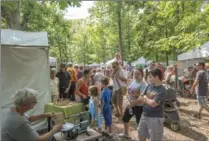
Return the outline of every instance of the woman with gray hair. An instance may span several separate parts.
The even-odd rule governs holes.
[[[54,126],[51,131],[40,136],[39,137],[38,133],[31,128],[31,123],[29,122],[32,122],[49,117],[52,117],[52,114],[43,114],[29,117],[25,115],[25,111],[26,112],[34,108],[34,107],[37,103],[37,100],[38,92],[32,89],[26,88],[17,91],[13,97],[12,96],[12,101],[14,105],[14,107],[9,110],[6,116],[7,117],[3,123],[1,133],[1,139],[4,141],[46,141],[62,128],[62,124],[56,125]]]

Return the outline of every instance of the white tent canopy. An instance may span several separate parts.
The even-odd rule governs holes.
[[[47,33],[45,32],[26,32],[20,31],[9,29],[2,29],[1,32],[1,45],[17,46],[21,46],[36,47],[48,47],[48,40]]]
[[[49,57],[49,62],[50,66],[55,67],[57,66],[57,59],[54,57]]]
[[[111,64],[115,61],[115,57],[114,59],[107,61],[106,63],[107,67],[109,65],[113,65]]]
[[[38,103],[33,110],[29,111],[28,115],[35,114],[40,114],[44,112],[44,107],[46,103],[50,102],[51,97],[50,92],[50,79],[48,53],[48,38],[46,32],[24,32],[15,30],[7,29],[2,29],[1,32],[1,65],[2,86],[1,97],[0,101],[2,108],[10,107],[11,103],[11,98],[14,93],[19,89],[24,88],[31,88],[37,90],[40,94],[38,98]]]
[[[137,61],[132,62],[132,66],[133,64],[134,66],[138,64],[147,64],[147,60],[143,57],[141,57],[136,60]]]
[[[208,58],[209,56],[209,41],[207,42],[198,48],[190,51],[188,52],[186,52],[182,54],[178,55],[178,60],[180,61],[194,59],[204,58]]]
[[[112,64],[115,60],[115,59],[116,58],[112,59],[106,62],[105,65],[107,66],[111,66]],[[127,61],[123,61],[123,65],[126,66],[127,65]]]
[[[100,65],[100,64],[93,62],[95,63],[93,63],[87,66],[92,67],[99,67]]]

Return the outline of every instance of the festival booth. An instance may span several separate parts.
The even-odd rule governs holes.
[[[132,65],[133,66],[140,67],[144,68],[147,64],[147,60],[143,57],[138,58],[136,61],[135,61],[131,63]]]
[[[178,84],[177,86],[184,90],[184,93],[191,95],[190,93],[190,89],[192,85],[193,81],[193,78],[190,77],[188,73],[189,73],[186,69],[191,66],[200,61],[207,62],[209,59],[209,42],[206,42],[206,43],[199,47],[190,51],[186,52],[182,54],[178,55],[178,60],[177,65],[178,71],[178,80],[181,80],[176,82],[178,82]],[[184,71],[185,69],[185,73],[183,73]]]
[[[2,86],[1,97],[0,101],[2,109],[3,114],[12,106],[11,99],[12,95],[19,89],[24,88],[31,88],[36,90],[39,92],[38,103],[34,108],[27,113],[28,115],[32,115],[40,114],[44,113],[44,108],[45,104],[50,102],[51,98],[50,91],[50,75],[48,57],[49,59],[48,52],[49,49],[47,33],[45,32],[26,32],[8,29],[1,29],[1,66]]]
[[[105,65],[107,66],[111,66],[112,64],[115,60],[115,59],[116,58],[112,59],[106,62]],[[126,66],[128,64],[127,61],[123,61],[123,65]]]
[[[199,47],[190,51],[186,52],[182,54],[178,55],[178,68],[181,69],[179,70],[184,69],[194,64],[198,61],[205,61],[209,60],[209,41]]]
[[[91,68],[100,67],[100,64],[98,64],[94,62],[95,63],[93,63],[87,66]]]
[[[57,59],[55,57],[51,57],[50,55],[49,59],[49,63],[51,68],[57,68]]]

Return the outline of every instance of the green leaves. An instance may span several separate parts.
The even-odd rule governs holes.
[[[81,0],[67,0],[63,1],[57,2],[61,10],[65,10],[66,8],[70,6],[75,7],[80,7],[81,5]]]
[[[36,2],[35,0],[27,1],[14,2],[4,1],[1,6],[2,10],[2,27],[12,28],[30,31],[47,31],[51,48],[49,53],[58,58],[60,61],[82,63],[86,64],[95,62],[99,63],[104,62],[113,58],[115,53],[119,48],[118,23],[118,2],[102,1],[97,1],[93,7],[89,11],[90,15],[91,16],[84,20],[73,20],[69,21],[63,18],[63,11],[69,6],[75,6],[79,7],[82,4],[80,0],[41,2]],[[209,40],[209,4],[201,1],[161,1],[157,2],[151,1],[142,2],[134,1],[123,1],[121,7],[121,25],[124,55],[124,60],[133,61],[144,55],[147,59],[165,61],[167,53],[172,61],[178,53],[182,53],[200,45]]]

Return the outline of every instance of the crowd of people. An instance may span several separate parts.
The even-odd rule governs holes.
[[[100,132],[102,131],[101,127],[102,121],[102,116],[104,117],[105,127],[108,129],[107,132],[111,137],[112,131],[112,113],[114,113],[114,116],[124,123],[124,133],[122,133],[118,136],[129,138],[129,122],[131,118],[135,115],[136,119],[136,123],[139,124],[138,133],[140,140],[145,140],[148,138],[160,140],[163,134],[164,109],[164,105],[166,91],[162,84],[164,73],[163,69],[161,64],[151,64],[148,68],[148,70],[144,70],[141,68],[137,68],[127,70],[125,70],[120,61],[115,60],[110,67],[108,65],[107,69],[99,68],[92,68],[94,69],[85,68],[83,71],[83,76],[80,78],[77,77],[77,71],[73,69],[72,65],[64,66],[62,63],[60,66],[60,71],[56,75],[53,73],[52,78],[55,78],[55,75],[59,80],[59,94],[56,100],[59,98],[65,98],[69,99],[73,101],[78,101],[83,103],[87,108],[85,109],[90,111],[92,117],[92,121]],[[129,103],[124,110],[123,108],[124,96],[127,96]],[[169,69],[166,73],[171,73]],[[75,83],[73,87],[71,83]],[[115,107],[113,112],[112,107]]]
[[[111,136],[113,132],[112,127],[112,117],[114,116],[124,124],[124,132],[119,134],[120,137],[125,138],[130,138],[129,131],[129,122],[134,115],[136,120],[138,135],[138,140],[143,141],[149,139],[152,141],[161,141],[163,136],[164,110],[164,106],[166,95],[166,89],[163,85],[164,82],[174,88],[176,87],[176,66],[174,65],[164,68],[162,64],[158,63],[151,63],[148,67],[144,68],[137,67],[133,68],[130,66],[124,67],[120,59],[120,55],[116,54],[115,60],[111,65],[104,68],[87,68],[79,67],[76,65],[70,64],[66,65],[61,63],[58,73],[55,69],[51,69],[51,86],[52,102],[63,99],[68,99],[71,101],[82,102],[86,107],[86,111],[90,111],[92,122],[92,126],[100,132],[105,132]],[[53,116],[50,114],[45,114],[32,117],[28,117],[24,113],[33,108],[37,102],[37,92],[30,89],[23,89],[18,91],[13,98],[15,106],[9,113],[9,116],[4,123],[2,134],[3,139],[8,140],[40,140],[47,139],[61,129],[61,125],[57,125],[49,132],[40,136],[30,128],[30,121]],[[208,88],[208,75],[206,70],[205,72],[205,64],[201,62],[195,65],[195,70],[189,66],[188,71],[194,79],[194,82],[192,83],[191,92],[195,91],[197,95],[197,99],[200,107],[199,112],[195,117],[200,118],[202,110],[205,109],[209,112],[209,108],[207,104]],[[125,96],[127,99],[128,103],[123,110]],[[26,122],[21,118],[23,115],[27,118]],[[103,119],[104,119],[105,130],[102,129]],[[25,136],[20,136],[23,134],[28,134]],[[185,71],[182,75],[186,75]]]

